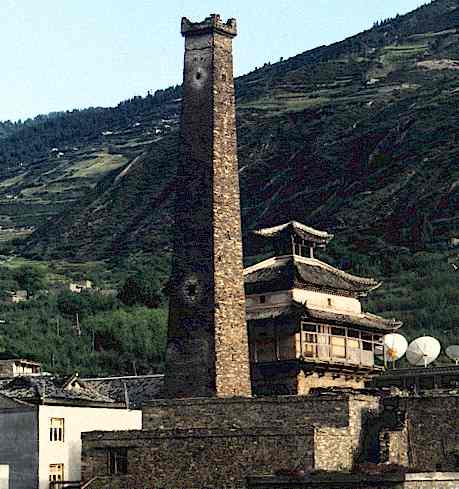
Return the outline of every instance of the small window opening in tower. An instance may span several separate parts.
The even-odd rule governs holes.
[[[328,298],[327,301],[329,307],[333,306],[332,305],[332,299],[330,298]]]
[[[196,295],[197,289],[197,285],[195,284],[189,284],[188,287],[187,291],[190,296],[192,296]]]
[[[196,78],[198,81],[201,77],[201,74],[202,73],[198,72],[196,74]]]
[[[262,295],[259,298],[261,304],[267,303],[266,302],[266,296]]]
[[[222,80],[222,81],[226,81],[226,74],[222,74],[222,78],[221,76]]]

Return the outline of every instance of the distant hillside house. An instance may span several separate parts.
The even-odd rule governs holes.
[[[0,353],[0,377],[13,377],[25,375],[39,375],[41,372],[41,364],[33,361],[20,358],[18,356],[8,353]]]
[[[72,282],[69,285],[69,287],[70,291],[76,293],[81,293],[83,290],[87,290],[92,289],[92,282],[89,280],[82,280],[84,281]]]
[[[80,380],[77,375],[65,378],[46,375],[34,376],[0,377],[0,489],[49,489],[51,481],[80,481],[81,473],[81,433],[97,430],[125,430],[142,429],[141,410],[126,409],[125,403],[120,403],[101,393],[94,387]]]
[[[26,290],[16,290],[18,291],[13,291],[9,292],[9,298],[8,296],[7,302],[14,304],[26,301],[28,300],[28,294]]]

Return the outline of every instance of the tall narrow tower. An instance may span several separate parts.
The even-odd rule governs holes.
[[[187,18],[182,19],[181,31],[185,39],[183,98],[181,126],[181,159],[178,169],[178,179],[175,209],[176,215],[172,269],[165,379],[165,396],[170,397],[212,397],[247,396],[251,394],[243,276],[241,227],[235,118],[235,109],[232,52],[232,40],[236,35],[236,23],[233,18],[224,24],[217,15],[211,15],[202,22],[192,23]]]

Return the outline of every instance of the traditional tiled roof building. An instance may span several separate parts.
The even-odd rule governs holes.
[[[375,363],[375,351],[381,343],[382,336],[399,328],[402,323],[363,312],[359,298],[380,286],[374,279],[355,276],[338,269],[314,257],[314,248],[325,246],[334,236],[294,221],[254,232],[258,237],[272,241],[276,256],[244,269],[248,324],[252,371],[252,383],[255,394],[307,394],[312,387],[344,386],[359,388],[364,386],[365,379],[383,368]]]

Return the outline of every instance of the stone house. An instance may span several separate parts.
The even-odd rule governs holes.
[[[16,355],[6,352],[2,352],[4,353],[0,353],[0,378],[9,377],[14,377],[24,375],[28,376],[33,375],[39,375],[41,372],[41,364],[30,360],[21,358]]]
[[[394,397],[379,391],[318,390],[314,395],[296,396],[237,398],[164,399],[145,404],[143,408],[143,429],[136,431],[93,432],[83,434],[82,471],[83,481],[93,481],[88,488],[141,489],[148,487],[160,487],[165,489],[242,488],[261,487],[281,488],[301,487],[329,489],[371,489],[455,489],[459,483],[458,462],[458,417],[459,397],[455,392],[419,397]],[[121,456],[127,463],[118,469],[108,462],[112,456]],[[379,464],[373,477],[365,472],[364,467]],[[300,474],[290,480],[277,474]],[[380,471],[386,466],[392,469],[391,475]]]

